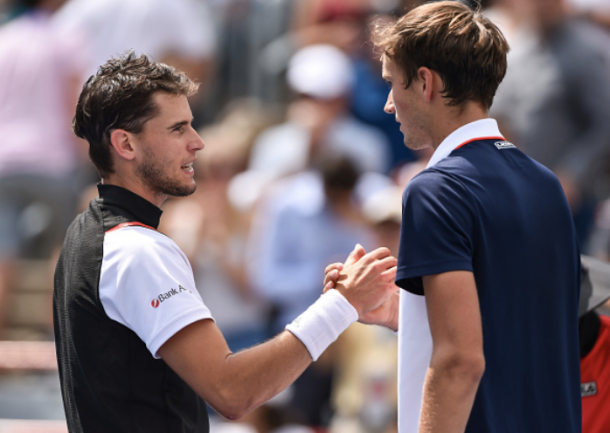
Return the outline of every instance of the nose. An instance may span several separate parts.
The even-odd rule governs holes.
[[[196,152],[197,151],[202,150],[205,146],[205,144],[203,140],[196,130],[191,127],[192,138],[190,144],[191,149]]]
[[[391,90],[388,94],[387,100],[385,105],[384,107],[384,111],[389,114],[391,114],[395,113],[395,108],[393,98]]]

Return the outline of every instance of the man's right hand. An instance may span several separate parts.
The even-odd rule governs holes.
[[[387,248],[379,248],[367,254],[362,246],[357,245],[344,264],[337,263],[329,265],[325,270],[326,276],[324,281],[325,291],[334,288],[344,295],[347,300],[351,303],[358,312],[360,322],[370,324],[378,324],[396,330],[397,326],[398,306],[398,300],[397,288],[394,283],[396,272],[396,260]]]

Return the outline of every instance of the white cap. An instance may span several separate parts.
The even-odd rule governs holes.
[[[375,224],[376,224],[386,221],[392,221],[398,223],[400,223],[402,219],[402,190],[397,186],[391,186],[373,194],[367,198],[362,207],[363,213],[366,219]]]
[[[345,95],[350,91],[354,80],[352,64],[348,56],[339,49],[331,45],[321,44],[307,46],[296,52],[290,61],[287,74],[288,83],[295,92],[308,95],[320,99],[331,99]]]

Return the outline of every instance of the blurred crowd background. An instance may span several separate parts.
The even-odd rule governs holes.
[[[88,159],[88,145],[71,134],[71,121],[80,87],[101,63],[130,49],[181,69],[202,85],[191,101],[196,126],[207,145],[196,160],[197,191],[190,197],[166,202],[160,230],[175,240],[191,260],[199,290],[234,352],[265,340],[281,330],[320,295],[324,266],[344,259],[358,242],[368,250],[384,245],[397,255],[403,188],[426,164],[432,150],[414,152],[405,148],[395,117],[383,111],[389,88],[381,78],[381,63],[368,40],[371,23],[392,21],[420,2],[409,0],[0,0],[0,340],[7,342],[48,342],[39,353],[20,344],[0,347],[0,431],[16,419],[56,420],[60,432],[63,414],[54,362],[40,362],[53,340],[51,311],[52,273],[67,225],[96,196],[99,177]],[[582,252],[607,260],[610,256],[610,0],[484,0],[476,3],[503,31],[511,47],[508,71],[491,110],[506,138],[554,171],[562,182],[577,226]],[[214,417],[212,433],[319,432],[392,432],[396,430],[396,335],[384,329],[354,324],[292,387],[236,424]]]

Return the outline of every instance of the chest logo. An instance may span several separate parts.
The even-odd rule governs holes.
[[[188,289],[179,284],[178,289],[172,288],[167,292],[160,294],[150,302],[153,308],[158,308],[162,302],[167,300],[176,295],[178,295],[184,292],[188,292],[192,294],[192,292]]]
[[[584,397],[593,396],[597,394],[597,386],[595,381],[591,382],[583,383],[581,385],[581,396]]]
[[[494,144],[499,150],[506,149],[510,149],[517,148],[515,145],[507,141],[497,141],[499,142],[495,142]]]

